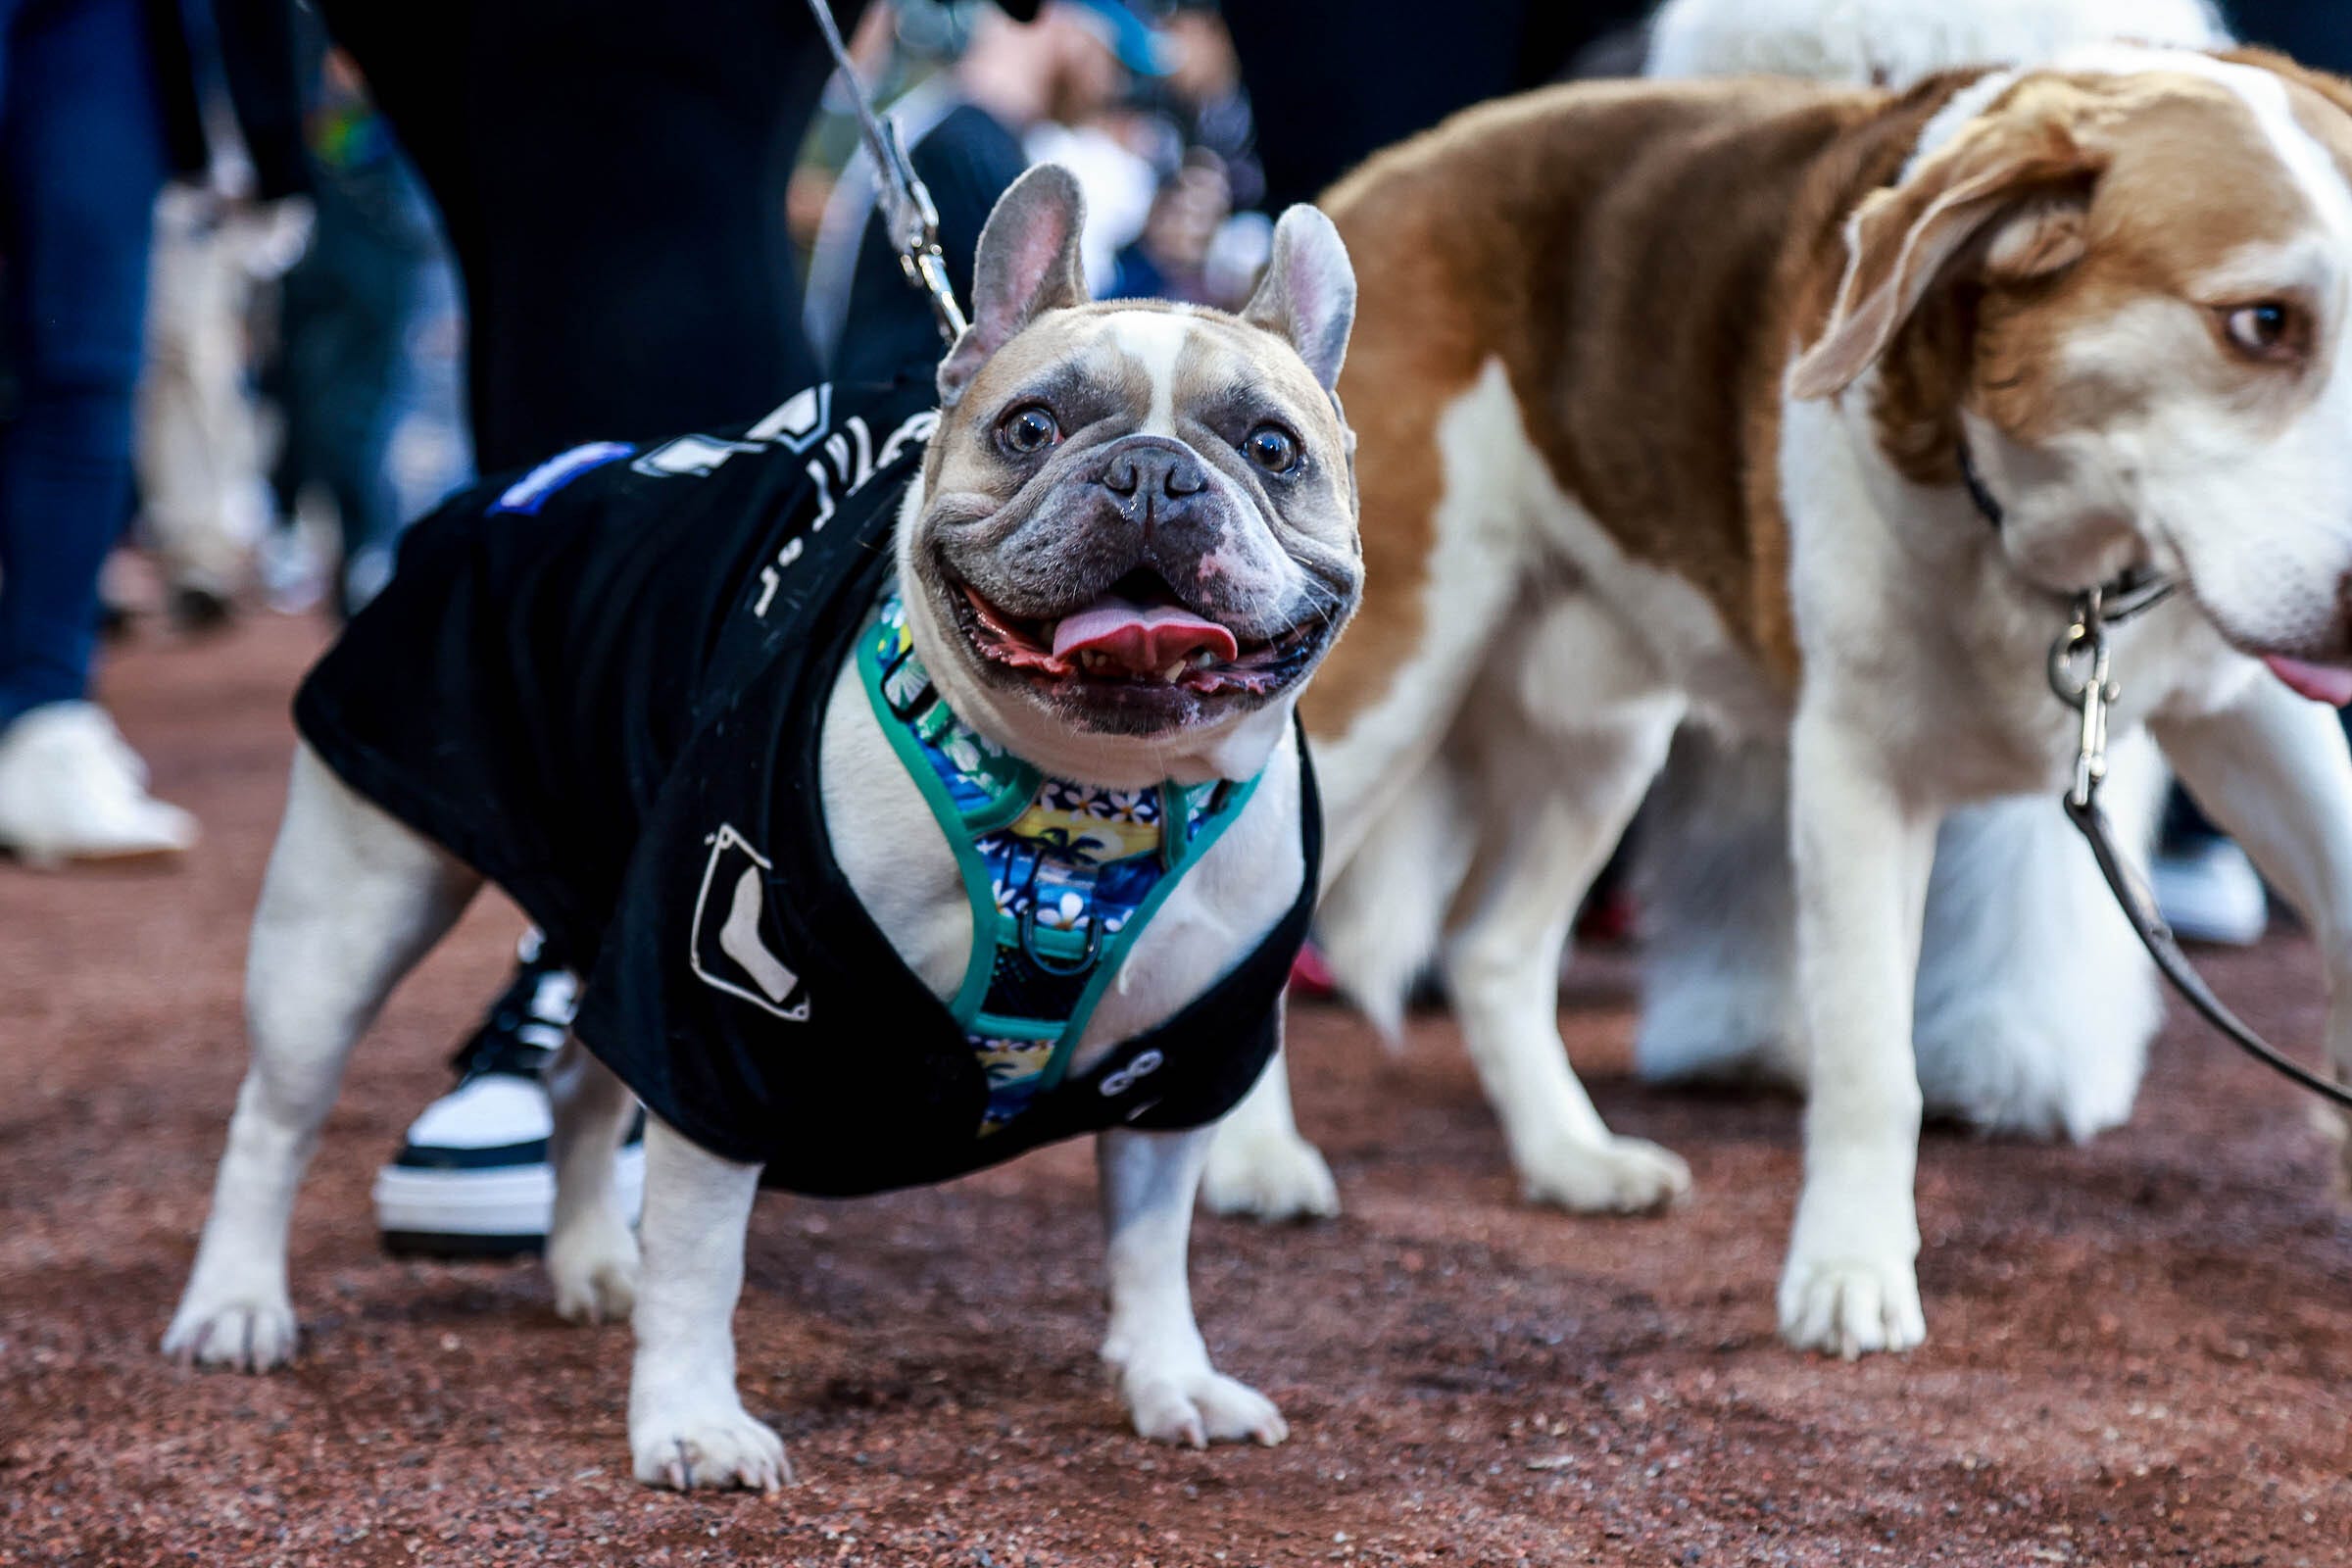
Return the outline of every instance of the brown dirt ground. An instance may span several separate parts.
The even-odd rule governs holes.
[[[0,867],[0,1563],[1422,1563],[2341,1564],[2352,1560],[2352,1221],[2328,1195],[2329,1150],[2296,1096],[2180,1023],[2164,1038],[2136,1125],[2079,1150],[1933,1135],[1921,1162],[1931,1345],[1913,1356],[1847,1366],[1792,1355],[1773,1339],[1770,1297],[1798,1169],[1792,1105],[1657,1096],[1627,1082],[1624,968],[1598,963],[1562,1021],[1607,1116],[1690,1155],[1698,1196],[1663,1219],[1586,1220],[1523,1208],[1451,1026],[1427,1018],[1391,1059],[1342,1011],[1303,1008],[1296,1030],[1302,1121],[1331,1153],[1349,1209],[1338,1223],[1281,1230],[1203,1220],[1195,1266],[1202,1322],[1223,1366],[1271,1392],[1295,1424],[1283,1449],[1171,1452],[1128,1436],[1096,1369],[1098,1242],[1086,1152],[1064,1147],[948,1188],[846,1204],[771,1199],[758,1211],[740,1325],[746,1396],[787,1436],[803,1484],[772,1498],[657,1494],[630,1482],[622,1429],[627,1330],[559,1324],[535,1266],[395,1263],[375,1249],[367,1185],[408,1117],[443,1084],[443,1054],[498,981],[516,917],[488,900],[399,996],[356,1061],[298,1212],[294,1285],[307,1349],[294,1371],[266,1379],[179,1372],[154,1348],[189,1257],[237,1074],[239,957],[289,751],[284,699],[318,632],[271,617],[196,648],[151,634],[111,668],[108,691],[169,794],[201,811],[211,837],[180,872],[46,877]],[[2309,1041],[2322,1021],[2311,950],[2288,938],[2213,963],[2218,983],[2261,1028]]]

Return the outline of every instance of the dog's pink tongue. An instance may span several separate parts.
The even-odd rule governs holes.
[[[2295,692],[2310,700],[2340,708],[2352,704],[2352,668],[2319,664],[2280,656],[2264,656],[2264,662],[2275,675]]]
[[[1054,628],[1052,652],[1057,660],[1090,651],[1102,653],[1136,671],[1160,671],[1204,650],[1220,662],[1233,660],[1239,647],[1232,631],[1178,606],[1144,606],[1107,594],[1085,609],[1062,618]]]

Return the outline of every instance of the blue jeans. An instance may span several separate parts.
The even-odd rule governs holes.
[[[93,650],[99,570],[128,513],[131,488],[131,401],[140,359],[153,203],[168,171],[166,132],[142,0],[0,0],[0,335],[16,385],[15,415],[0,431],[0,728],[31,707],[84,696]]]

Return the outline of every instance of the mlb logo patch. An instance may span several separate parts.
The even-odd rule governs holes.
[[[630,465],[635,471],[651,476],[707,476],[735,454],[760,451],[759,444],[698,434],[674,438],[650,451]]]
[[[737,998],[786,1021],[805,1022],[809,1014],[808,997],[796,972],[774,952],[767,915],[769,859],[752,847],[731,825],[723,825],[710,838],[710,847],[698,895],[690,941],[690,964],[695,975],[710,987]]]
[[[748,440],[773,442],[797,454],[808,452],[830,428],[830,383],[821,383],[803,390],[787,400],[746,432]]]

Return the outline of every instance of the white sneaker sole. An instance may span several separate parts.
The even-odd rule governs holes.
[[[555,1182],[552,1165],[540,1164],[483,1169],[433,1170],[391,1165],[380,1167],[372,1190],[378,1224],[390,1250],[429,1255],[506,1255],[542,1247],[552,1222]],[[616,1157],[615,1175],[623,1212],[633,1225],[643,1208],[644,1150],[640,1143],[624,1147]]]

